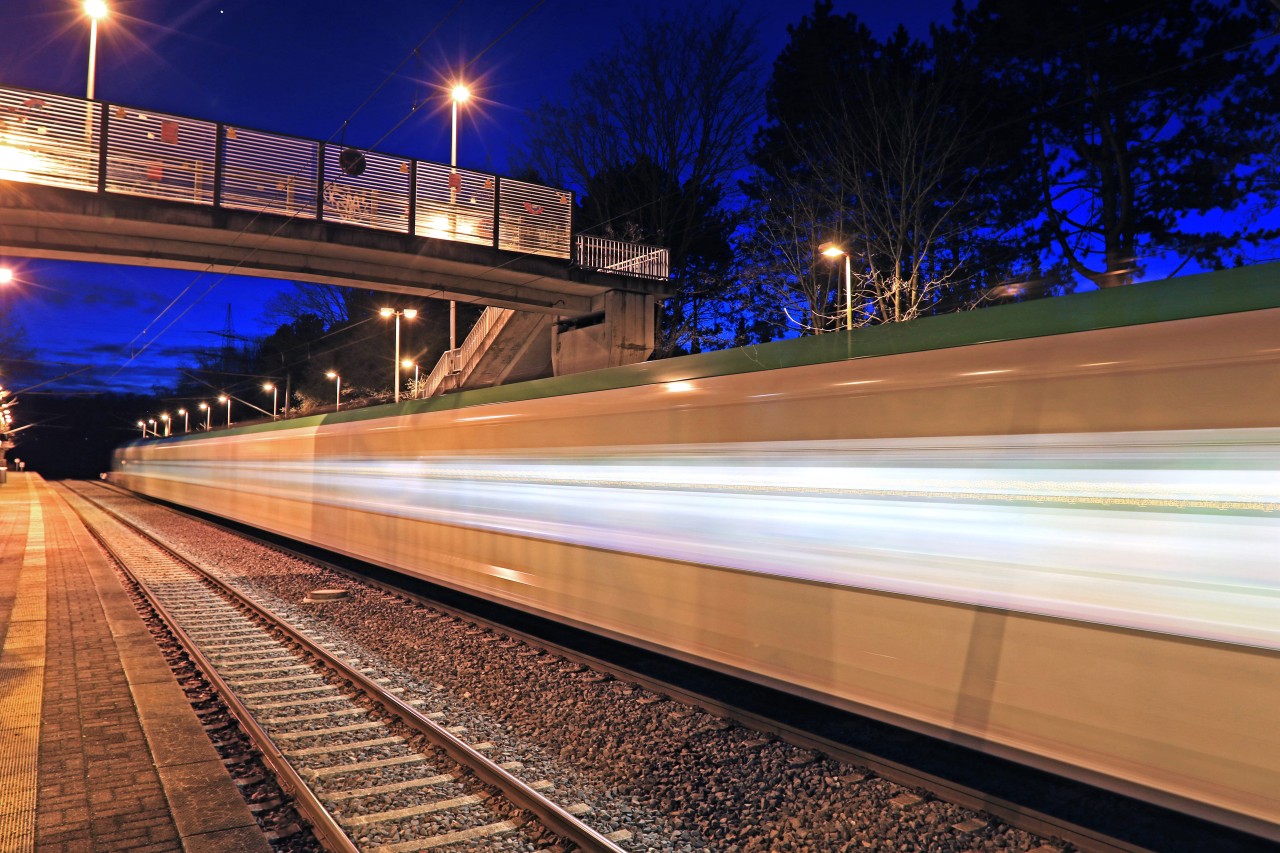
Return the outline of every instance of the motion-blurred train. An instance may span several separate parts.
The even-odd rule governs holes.
[[[1174,280],[462,393],[428,400],[126,445],[117,451],[112,479],[131,490],[275,532],[835,705],[1125,792],[1270,838],[1280,838],[1280,267],[1260,266]]]

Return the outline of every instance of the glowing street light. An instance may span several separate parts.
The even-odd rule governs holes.
[[[277,420],[278,406],[278,388],[272,383],[264,383],[262,387],[264,391],[269,390],[273,393],[273,407],[272,412],[273,420]]]
[[[8,267],[0,267],[0,285],[6,285],[12,283],[14,280],[14,271]]]
[[[218,402],[221,403],[225,402],[227,409],[227,427],[231,427],[231,399],[229,395],[223,394],[218,397]]]
[[[206,432],[211,431],[211,408],[207,403],[202,401],[199,405],[199,410],[206,412]]]
[[[401,366],[407,370],[408,368],[412,367],[414,371],[414,398],[418,397],[419,393],[419,367],[417,363],[408,359],[401,361]]]
[[[106,4],[101,0],[88,0],[84,7],[84,14],[88,14],[88,84],[85,97],[89,100],[93,100],[93,75],[97,62],[97,22],[106,16]]]
[[[147,423],[151,426],[151,434],[156,437],[159,437],[158,432],[156,428],[157,424],[155,419],[148,419]]]
[[[326,377],[336,381],[335,404],[335,411],[340,411],[340,400],[341,378],[336,372],[332,371],[326,372]]]
[[[184,420],[184,433],[189,433],[189,412],[185,408],[181,408],[177,410],[179,414],[183,416]]]
[[[844,256],[845,282],[845,299],[846,329],[851,331],[853,324],[853,313],[851,289],[851,270],[849,254],[835,242],[824,242],[819,247],[819,252],[826,257],[833,260],[839,256]]]
[[[457,176],[457,143],[458,109],[459,104],[467,102],[471,96],[469,88],[461,83],[456,83],[451,90],[452,121],[451,126],[451,173],[449,182],[450,188],[450,206],[451,214],[450,229],[455,240],[457,236],[457,225],[456,202],[457,190],[462,183]],[[450,300],[450,351],[456,349],[456,301]]]
[[[169,437],[171,434],[171,421],[169,413],[161,413],[160,418],[164,423],[165,437]]]
[[[411,308],[400,310],[383,307],[379,313],[384,318],[395,317],[394,384],[394,402],[398,403],[400,399],[400,318],[402,315],[407,319],[414,319],[417,315],[417,310]]]
[[[146,422],[142,420],[138,420],[137,424],[141,429],[141,437],[145,439],[146,435],[147,435]]]

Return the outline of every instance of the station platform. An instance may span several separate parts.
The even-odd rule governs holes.
[[[0,489],[0,852],[21,851],[267,851],[271,850],[154,642],[101,550],[59,494],[36,474],[11,472]]]

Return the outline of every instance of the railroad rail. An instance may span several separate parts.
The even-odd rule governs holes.
[[[222,697],[328,850],[406,853],[516,832],[537,833],[539,826],[587,851],[622,851],[615,842],[630,836],[625,831],[603,836],[578,817],[592,810],[585,802],[562,807],[542,793],[553,786],[544,780],[527,783],[514,775],[521,762],[496,762],[485,755],[492,743],[468,743],[439,721],[443,715],[422,710],[421,701],[401,698],[396,687],[386,685],[209,572],[183,558],[123,516],[96,500],[95,493],[114,491],[98,484],[68,485],[68,501],[102,545],[133,580]],[[395,723],[406,725],[412,735],[400,734]],[[506,802],[494,798],[494,788]]]

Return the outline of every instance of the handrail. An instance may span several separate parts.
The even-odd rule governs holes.
[[[444,385],[449,376],[457,376],[453,388],[457,387],[473,369],[498,333],[515,312],[511,309],[488,306],[482,313],[460,347],[444,353],[433,369],[421,382],[421,387],[415,389],[415,396],[423,398],[434,396]]]
[[[666,248],[633,243],[586,234],[576,234],[574,248],[574,266],[597,271],[624,274],[629,276],[665,280],[669,277],[669,254]]]
[[[450,241],[486,245],[502,250],[567,259],[571,256],[572,191],[385,153],[105,102],[11,87],[0,87],[0,179],[100,193],[113,193],[319,220]]]

